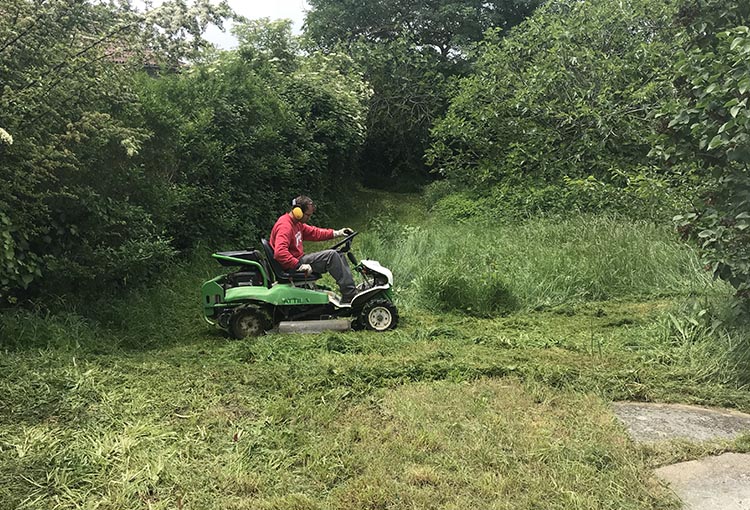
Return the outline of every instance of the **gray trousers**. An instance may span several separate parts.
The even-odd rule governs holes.
[[[334,250],[325,250],[304,255],[299,259],[301,264],[309,264],[314,272],[322,273],[327,272],[335,279],[339,286],[343,298],[350,298],[356,293],[352,273],[345,255]]]

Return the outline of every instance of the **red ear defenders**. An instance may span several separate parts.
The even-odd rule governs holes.
[[[292,212],[291,210],[293,216],[296,220],[300,220],[303,218],[304,214],[303,206],[301,205],[297,205],[296,200],[297,199],[293,199],[292,202],[292,207],[293,205]]]

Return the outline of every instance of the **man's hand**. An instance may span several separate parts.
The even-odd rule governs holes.
[[[309,275],[311,272],[312,274],[312,268],[310,264],[301,264],[297,269],[297,271],[302,272],[303,272]]]
[[[334,230],[334,237],[341,237],[351,235],[354,231],[350,228],[346,227],[339,230]]]

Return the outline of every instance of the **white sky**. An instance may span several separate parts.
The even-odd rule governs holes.
[[[251,19],[267,17],[272,19],[291,19],[293,23],[293,33],[300,34],[305,12],[309,7],[306,0],[228,0],[230,7],[239,14]],[[230,49],[236,46],[236,40],[230,33],[231,26],[227,22],[224,33],[215,27],[210,27],[205,35],[206,39],[223,49]]]

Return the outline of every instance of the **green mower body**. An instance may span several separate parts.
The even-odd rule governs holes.
[[[341,303],[340,298],[332,291],[316,284],[322,275],[283,271],[273,258],[273,251],[265,240],[261,241],[264,253],[253,249],[240,251],[218,252],[211,255],[223,266],[231,268],[230,272],[206,281],[201,288],[201,295],[204,318],[210,323],[217,325],[236,338],[261,335],[282,325],[302,321],[315,321],[323,327],[328,323],[342,325],[342,318],[348,319],[351,328],[384,331],[395,328],[398,321],[398,311],[393,302],[393,274],[376,261],[364,260],[358,263],[350,250],[352,239],[356,236],[356,232],[331,248],[346,254],[354,266],[354,273],[359,274],[362,281],[357,287],[358,292],[350,303]]]

